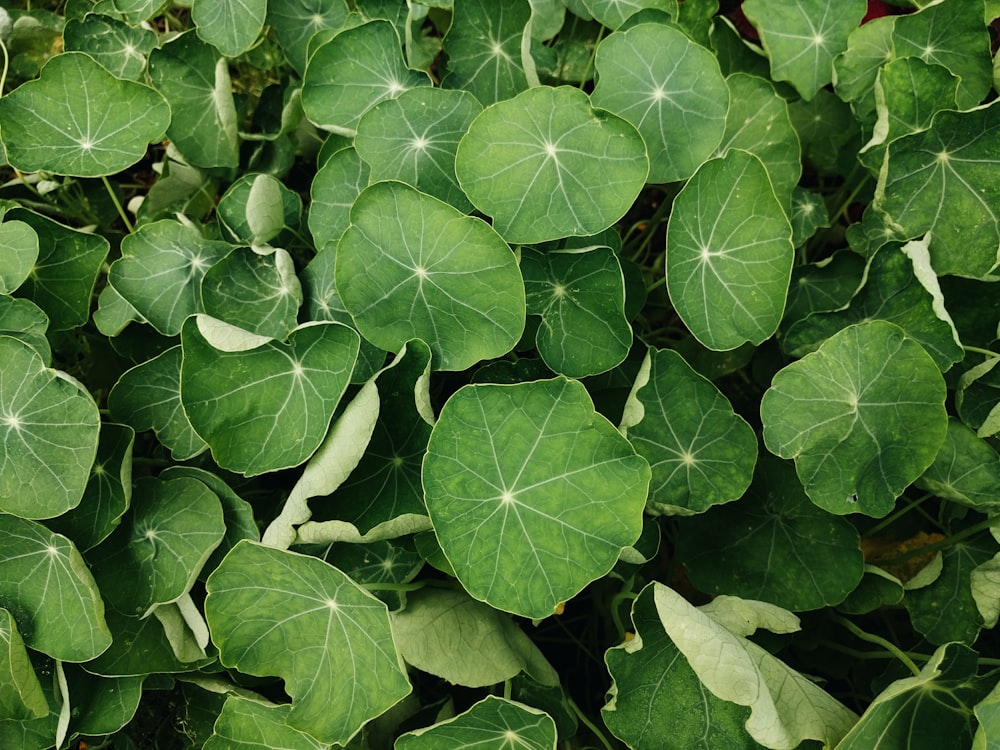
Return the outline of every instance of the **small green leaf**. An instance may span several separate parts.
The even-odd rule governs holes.
[[[192,661],[183,661],[177,657],[158,618],[152,617],[141,618],[126,616],[110,608],[107,612],[107,623],[113,638],[111,646],[98,657],[86,663],[87,670],[94,674],[111,677],[120,677],[184,673],[209,665],[217,661],[214,657],[206,658],[202,657]]]
[[[590,582],[610,571],[623,549],[638,540],[649,477],[648,465],[608,421],[596,413],[584,387],[577,381],[559,378],[507,386],[491,385],[464,386],[446,402],[432,433],[423,466],[425,500],[436,534],[460,581],[472,596],[500,609],[531,617],[546,617]]]
[[[350,209],[362,190],[369,185],[371,169],[354,148],[345,148],[332,155],[315,174],[310,191],[311,200],[308,217],[308,224],[317,248],[321,251],[328,245],[339,240],[350,223]]]
[[[263,27],[267,8],[267,0],[197,0],[192,5],[191,16],[197,28],[198,35],[206,42],[213,45],[226,57],[236,57],[249,49],[256,40]]]
[[[474,205],[493,219],[496,230],[510,243],[537,243],[565,237],[591,235],[606,229],[625,214],[645,182],[648,165],[641,136],[628,122],[604,110],[594,108],[586,94],[575,88],[538,86],[488,108],[475,119],[459,145],[455,161],[459,183]]]
[[[268,3],[267,20],[289,62],[300,76],[305,72],[307,59],[307,43],[314,34],[325,29],[341,29],[347,20],[349,11],[345,0],[284,0]]]
[[[765,167],[757,157],[747,152],[733,149],[724,156],[705,162],[680,192],[674,202],[667,229],[666,277],[668,293],[681,319],[701,343],[714,350],[731,350],[748,341],[758,345],[774,333],[782,316],[793,260],[791,228],[782,204],[775,195]]]
[[[112,18],[95,14],[89,14],[80,20],[68,20],[63,32],[64,50],[69,51],[81,51],[91,56],[113,75],[119,79],[139,80],[146,68],[146,58],[157,45],[157,35],[150,30],[139,26],[132,26]]]
[[[39,254],[38,236],[32,227],[23,221],[8,221],[0,224],[0,294],[10,294],[22,284],[32,271]]]
[[[792,205],[791,220],[793,231],[793,245],[797,248],[803,246],[805,242],[813,236],[818,228],[831,226],[826,205],[822,196],[818,194],[796,186],[792,193]]]
[[[126,726],[135,715],[143,692],[143,677],[107,678],[91,674],[76,665],[63,664],[68,687],[69,700],[72,706],[69,732],[92,736],[112,734]]]
[[[351,210],[351,225],[338,244],[335,273],[339,295],[364,337],[381,349],[395,352],[408,340],[419,337],[430,345],[437,369],[462,370],[483,359],[500,356],[512,349],[523,331],[525,310],[523,284],[513,252],[485,222],[465,215],[449,205],[399,182],[381,182],[364,189]]]
[[[78,52],[68,52],[53,57],[42,70],[39,78],[26,83],[0,99],[0,120],[4,124],[2,137],[9,162],[24,172],[47,170],[63,175],[98,177],[122,171],[144,157],[149,142],[161,139],[171,118],[171,108],[160,94],[144,85],[115,78],[88,55]]]
[[[992,512],[1000,507],[1000,495],[997,490],[1000,485],[1000,456],[989,443],[976,436],[975,432],[953,417],[949,420],[947,435],[933,463],[916,482],[918,486],[931,492],[940,497],[960,503],[984,512]]]
[[[870,158],[869,150],[907,134],[924,130],[930,126],[933,117],[938,111],[956,108],[955,101],[958,79],[941,65],[926,63],[914,56],[890,61],[879,71],[875,91],[877,120],[871,140],[861,153],[880,167],[883,152],[880,148],[873,151],[879,158]]]
[[[301,197],[270,175],[247,173],[233,183],[219,201],[218,214],[229,235],[237,242],[244,244],[263,244],[273,239],[280,243],[287,236],[280,233],[286,227],[296,228],[300,223],[302,210]]]
[[[796,469],[808,495],[818,506],[837,514],[859,512],[879,518],[891,510],[897,496],[931,464],[946,434],[947,416],[944,408],[945,384],[934,361],[921,346],[896,325],[882,321],[871,321],[849,326],[826,340],[818,350],[784,368],[775,376],[761,403],[764,442],[775,455],[796,460]]]
[[[492,747],[514,747],[526,750],[556,750],[556,724],[549,715],[537,709],[496,696],[488,696],[464,713],[451,719],[400,736],[394,746],[395,750],[437,750],[444,747],[453,748]]]
[[[660,23],[642,23],[611,35],[598,46],[595,62],[598,80],[592,95],[594,105],[611,111],[633,124],[641,135],[648,151],[650,167],[648,181],[658,183],[687,179],[719,146],[726,128],[726,113],[730,103],[730,94],[715,57],[706,49],[694,43],[679,29]]]
[[[610,29],[617,29],[631,17],[642,10],[651,9],[665,12],[675,19],[679,14],[678,0],[581,0],[594,19]]]
[[[19,721],[46,717],[49,712],[49,705],[30,661],[23,641],[14,618],[8,610],[0,608],[0,713],[5,719]]]
[[[218,645],[222,662],[247,674],[281,676],[292,699],[287,724],[325,743],[346,743],[367,722],[407,695],[411,689],[404,667],[394,647],[387,608],[338,570],[317,559],[244,541],[234,548],[207,581],[206,614],[214,642]]]
[[[286,724],[291,707],[287,705],[272,705],[236,695],[228,695],[215,724],[213,733],[203,745],[203,750],[252,750],[263,747],[276,748],[295,748],[299,750],[324,750],[329,746]]]
[[[783,324],[790,325],[805,318],[813,313],[837,310],[846,306],[864,282],[864,275],[867,265],[862,257],[851,251],[841,251],[820,262],[795,266],[790,284]]]

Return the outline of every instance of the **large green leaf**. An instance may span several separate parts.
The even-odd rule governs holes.
[[[514,347],[523,330],[525,309],[523,284],[514,254],[485,222],[465,215],[449,205],[399,182],[381,182],[364,189],[351,210],[351,224],[337,247],[335,276],[340,297],[364,337],[382,349],[396,352],[409,339],[420,338],[430,345],[437,369],[462,370],[483,359],[501,356]]]
[[[774,194],[766,168],[755,155],[732,148],[725,156],[705,161],[674,201],[666,236],[666,269],[668,293],[680,317],[699,341],[713,350],[733,349],[748,341],[758,345],[774,333],[782,316],[793,260],[790,225],[781,201]]]
[[[222,662],[247,674],[281,676],[293,703],[286,723],[326,743],[345,743],[370,719],[380,714],[411,691],[401,659],[394,648],[387,608],[335,568],[313,558],[244,541],[236,545],[207,581],[206,614],[214,642],[218,645]]]
[[[0,511],[16,514],[26,518],[47,518],[56,516],[78,505],[83,496],[97,449],[99,426],[99,414],[93,398],[79,382],[62,372],[47,367],[36,351],[18,339],[0,335],[0,362],[4,363],[4,375],[0,377]]]
[[[39,78],[28,82],[0,99],[0,120],[3,124],[0,134],[9,162],[22,171],[48,170],[63,175],[94,177],[113,174],[127,168],[144,156],[149,142],[161,139],[171,118],[170,106],[160,94],[144,85],[115,78],[88,55],[78,52],[68,52],[53,57],[42,70]]]
[[[432,433],[422,468],[426,505],[443,551],[469,594],[500,609],[535,618],[551,615],[555,608],[612,567],[624,548],[637,541],[650,474],[648,465],[604,417],[597,414],[585,389],[579,382],[561,378],[510,385],[466,385],[446,402]]]
[[[556,750],[556,728],[553,719],[547,714],[537,709],[496,696],[488,696],[465,712],[451,719],[400,736],[394,746],[395,750],[436,750],[447,747],[457,750],[467,748],[491,747],[502,748],[509,747],[527,750]]]
[[[796,460],[796,469],[808,495],[819,506],[837,514],[858,512],[881,518],[893,508],[896,497],[932,463],[947,431],[947,416],[944,408],[945,384],[934,361],[921,346],[896,325],[882,321],[870,321],[849,326],[825,341],[816,351],[784,368],[775,376],[761,403],[764,442],[775,455]]]
[[[626,214],[646,180],[648,164],[641,136],[627,121],[611,113],[591,106],[590,99],[580,90],[566,86],[558,87],[538,86],[488,108],[474,120],[458,148],[455,164],[459,183],[475,206],[494,219],[494,228],[511,243],[536,243],[565,237],[593,235],[605,229]]]
[[[679,29],[660,23],[642,23],[613,34],[599,45],[595,60],[597,82],[592,95],[594,105],[612,111],[635,126],[645,142],[650,162],[648,182],[669,182],[689,178],[702,162],[712,154],[719,145],[726,129],[726,113],[730,103],[730,95],[716,59],[708,50],[693,42]]]
[[[250,476],[302,464],[316,449],[325,435],[334,410],[347,385],[359,347],[357,332],[337,323],[321,323],[302,326],[288,336],[287,344],[249,334],[201,316],[189,318],[182,331],[181,401],[192,426],[210,447],[218,465]]]
[[[98,588],[82,557],[68,538],[51,532],[40,524],[7,514],[0,514],[0,604],[12,614],[25,643],[31,648],[63,661],[82,662],[94,658],[111,644],[111,636],[104,618],[104,605]]]
[[[236,57],[251,47],[263,28],[267,6],[267,0],[196,0],[192,5],[191,16],[197,28],[197,33],[202,39],[216,47],[225,57]]]
[[[699,374],[676,351],[651,349],[644,360],[626,405],[621,428],[639,454],[649,462],[653,473],[646,509],[655,513],[686,515],[703,512],[713,505],[729,502],[741,496],[750,483],[757,455],[757,440],[749,424],[734,412],[728,400],[711,382]]]

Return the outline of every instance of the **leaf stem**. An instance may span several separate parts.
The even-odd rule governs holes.
[[[607,750],[614,750],[613,746],[607,738],[601,731],[583,712],[572,698],[567,695],[566,698],[571,708],[576,715],[579,721],[589,729]]]
[[[112,186],[106,176],[102,175],[101,179],[113,203],[129,234],[133,233],[135,229]]]
[[[918,509],[921,504],[934,495],[928,493],[912,501],[907,499],[907,504],[884,518],[879,522],[865,532],[862,536],[865,538],[869,538],[877,534],[903,516],[912,510]]]
[[[839,615],[832,615],[833,620],[844,627],[857,637],[862,640],[881,646],[892,654],[910,670],[914,676],[919,675],[920,670],[909,656],[893,643],[882,637],[865,631],[846,618]]]
[[[896,565],[918,556],[950,547],[961,542],[966,539],[1000,524],[1000,515],[982,521],[966,528],[942,540],[906,552],[896,557],[887,559],[880,559],[876,561],[880,566]]]
[[[827,639],[817,639],[817,643],[822,646],[857,659],[869,660],[890,659],[898,658],[895,654],[882,651],[865,651],[848,647],[834,641]],[[915,652],[905,651],[900,651],[913,660],[925,662],[932,658],[928,655]],[[986,660],[980,658],[979,662],[983,664]]]
[[[420,590],[426,586],[425,582],[407,583],[379,582],[370,582],[368,583],[361,583],[360,586],[368,591],[385,591],[404,592]]]
[[[981,354],[989,358],[1000,358],[1000,353],[992,351],[988,349],[972,346],[963,346],[963,349],[967,352]]]

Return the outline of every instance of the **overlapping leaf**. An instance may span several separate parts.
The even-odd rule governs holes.
[[[461,748],[483,746],[509,746],[531,750],[554,750],[556,743],[556,728],[553,719],[546,713],[522,704],[494,696],[488,696],[461,715],[420,730],[407,733],[398,739],[395,746],[399,750],[432,750],[443,747]]]
[[[196,25],[199,37],[213,45],[226,57],[235,57],[246,51],[256,40],[263,28],[267,6],[267,0],[199,0],[192,6],[192,19]]]

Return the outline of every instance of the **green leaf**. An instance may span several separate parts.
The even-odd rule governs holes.
[[[399,737],[394,745],[395,750],[436,750],[440,748],[514,747],[526,750],[556,750],[556,724],[549,715],[537,709],[496,696],[488,696],[460,715],[425,728],[407,733]]]
[[[456,169],[460,185],[477,208],[493,218],[495,228],[510,243],[536,243],[568,236],[586,236],[602,231],[622,217],[633,202],[646,179],[647,163],[643,141],[637,131],[624,119],[591,106],[589,98],[577,88],[539,86],[489,107],[475,119],[457,148]]]
[[[849,35],[846,49],[834,59],[835,78],[834,87],[838,98],[851,103],[855,114],[865,123],[874,113],[874,88],[879,71],[884,64],[896,58],[893,37],[894,26],[898,17],[891,15],[871,20],[855,28]]]
[[[730,95],[716,59],[708,50],[694,43],[680,30],[664,24],[642,23],[611,35],[598,46],[595,62],[597,82],[592,95],[594,105],[611,111],[634,125],[646,144],[650,165],[648,181],[658,183],[688,178],[718,148],[726,129],[726,113],[730,103]]]
[[[820,507],[838,514],[858,512],[881,518],[892,509],[897,496],[931,464],[946,434],[947,418],[944,406],[945,386],[935,363],[922,347],[897,326],[880,320],[851,325],[826,340],[818,350],[787,366],[776,375],[761,404],[764,442],[775,455],[796,460],[796,470],[810,498]]]
[[[112,174],[126,169],[144,156],[149,142],[159,140],[166,130],[171,116],[170,107],[160,94],[144,85],[115,78],[88,55],[78,52],[67,52],[54,57],[46,64],[37,80],[29,81],[0,99],[0,120],[3,124],[2,139],[9,162],[24,172],[47,170],[64,175],[95,177]]]
[[[362,190],[369,185],[371,169],[354,148],[345,148],[332,155],[316,173],[310,189],[311,201],[308,217],[308,225],[316,246],[321,251],[329,244],[339,240],[350,223],[350,209]]]
[[[745,637],[760,625],[772,629],[766,624],[755,621],[762,604],[725,597],[725,606],[739,605],[735,611],[718,607],[712,612],[694,607],[673,590],[654,581],[654,600],[661,624],[670,638],[687,660],[703,685],[717,697],[752,709],[745,728],[754,740],[767,747],[791,750],[807,739],[819,740],[828,746],[834,746],[856,722],[856,716],[814,683]],[[746,628],[733,632],[726,622],[739,622]]]
[[[81,20],[68,20],[63,32],[64,50],[69,51],[81,51],[91,56],[113,75],[119,79],[139,80],[146,68],[146,58],[157,45],[157,37],[153,31],[137,26],[133,26],[109,17],[89,13]]]
[[[279,243],[294,236],[290,233],[281,234],[281,230],[287,227],[294,228],[299,225],[302,211],[302,202],[298,194],[287,188],[271,175],[247,173],[233,183],[219,201],[218,214],[227,232],[237,243],[258,245],[274,239]]]
[[[651,9],[661,11],[675,18],[679,15],[678,0],[581,0],[594,19],[610,29],[617,29],[631,17],[642,10]]]
[[[51,323],[51,330],[67,330],[84,324],[88,319],[92,295],[97,277],[109,251],[109,241],[100,235],[74,230],[34,212],[23,209],[15,209],[7,213],[6,218],[20,221],[30,226],[38,236],[39,256],[28,278],[19,289],[19,294],[29,298],[45,312]]]
[[[109,281],[116,291],[147,321],[165,336],[177,336],[187,316],[203,311],[201,284],[206,271],[232,250],[228,243],[205,239],[197,229],[179,221],[167,219],[146,224],[122,239],[121,257],[112,264],[108,272]]]
[[[703,512],[713,505],[730,502],[741,496],[750,483],[757,455],[756,437],[747,422],[734,413],[728,400],[709,380],[695,372],[676,351],[651,349],[646,356],[626,405],[621,428],[638,453],[648,461],[652,470],[652,480],[646,509],[654,513],[687,515]]]
[[[678,536],[678,553],[693,584],[700,590],[712,594],[728,594],[769,602],[793,611],[808,611],[840,603],[862,580],[864,559],[859,546],[859,535],[850,523],[813,505],[805,494],[791,465],[767,455],[761,461],[747,496],[732,505],[711,509],[706,513],[683,521]]]
[[[793,231],[793,245],[797,248],[803,246],[805,242],[813,236],[818,228],[830,226],[830,221],[825,203],[822,196],[818,194],[796,186],[792,193],[792,205],[791,220]],[[796,269],[792,269],[794,275]],[[788,305],[786,302],[786,314]]]
[[[973,750],[995,750],[998,736],[1000,713],[998,713],[1000,698],[1000,685],[996,685],[991,692],[974,707],[974,714],[979,723],[973,743]]]
[[[78,666],[63,665],[67,682],[69,699],[72,706],[69,732],[92,736],[111,734],[125,727],[135,715],[143,692],[142,687],[143,677],[106,678],[89,674]]]
[[[408,69],[405,64],[396,31],[388,21],[376,20],[344,31],[319,47],[309,59],[303,80],[302,105],[308,118],[319,127],[350,137],[354,136],[361,117],[369,109],[383,99],[395,97],[412,88],[430,83],[427,75]]]
[[[386,607],[339,571],[317,559],[244,541],[234,548],[207,581],[206,614],[214,642],[218,645],[222,662],[246,674],[282,676],[293,703],[286,723],[326,743],[345,743],[368,721],[399,701],[412,690],[394,646]]]
[[[791,229],[783,207],[774,193],[766,169],[756,156],[733,148],[722,157],[709,160],[701,166],[675,199],[667,229],[666,275],[668,292],[680,318],[702,344],[713,350],[733,349],[748,341],[758,345],[774,333],[782,316],[793,260]]]
[[[889,144],[872,206],[881,213],[894,230],[906,237],[921,236],[930,231],[931,262],[938,275],[954,274],[982,278],[997,266],[1000,243],[1000,223],[996,207],[1000,202],[1000,187],[993,178],[1000,155],[1000,106],[989,105],[966,112],[941,111],[935,116],[929,130],[902,137]]]
[[[608,421],[594,411],[592,402],[580,382],[561,378],[505,386],[489,385],[465,386],[447,401],[432,432],[423,466],[424,499],[438,538],[459,579],[472,596],[503,610],[535,618],[545,617],[614,565],[623,549],[638,540],[649,477],[648,465]]]
[[[747,707],[718,698],[705,686],[664,630],[656,610],[653,586],[646,586],[633,603],[631,614],[635,637],[607,651],[604,658],[613,681],[608,702],[602,709],[602,717],[610,730],[631,748],[684,748],[688,750],[756,750],[760,747],[743,728],[751,713]]]
[[[611,248],[600,246],[580,249],[554,250],[544,253],[528,248],[522,248],[520,266],[524,279],[527,313],[541,316],[542,320],[535,337],[536,345],[543,360],[552,371],[572,378],[597,374],[614,368],[624,360],[632,343],[632,330],[625,316],[625,286],[619,259]]]
[[[849,35],[858,25],[867,10],[865,0],[845,0],[834,8],[823,0],[746,0],[742,7],[747,16],[759,30],[762,44],[769,57],[771,74],[775,81],[789,81],[804,99],[811,100],[821,88],[833,80],[833,59],[847,48]]]
[[[267,0],[196,0],[192,5],[191,17],[196,25],[198,35],[206,42],[214,46],[226,57],[236,57],[248,50],[255,42],[263,27],[267,6]]]
[[[215,658],[199,658],[192,661],[183,661],[175,654],[162,625],[157,617],[138,618],[124,615],[110,608],[107,612],[107,623],[113,637],[111,646],[98,657],[86,663],[86,669],[93,674],[111,677],[120,677],[183,673],[217,662]]]
[[[862,257],[851,251],[842,251],[814,264],[798,265],[794,268],[787,298],[783,323],[788,326],[814,313],[838,310],[847,306],[858,289],[862,286],[867,265]]]
[[[29,276],[39,255],[39,243],[37,234],[30,225],[22,221],[8,221],[0,224],[0,294],[10,294],[20,286]]]
[[[876,566],[865,564],[864,569],[864,574],[860,582],[853,592],[839,604],[838,609],[849,614],[864,614],[878,610],[885,606],[896,606],[902,601],[904,594],[903,584],[896,577]]]
[[[172,104],[173,115],[166,135],[190,165],[202,167],[235,167],[239,160],[236,110],[233,97],[228,62],[211,46],[203,42],[192,31],[177,36],[151,53],[148,70],[151,82]]]
[[[188,593],[202,567],[225,533],[222,507],[217,496],[202,483],[190,477],[180,477],[166,481],[145,476],[137,481],[131,513],[110,538],[87,556],[104,595],[112,607],[127,615],[148,616],[156,605],[173,602]]]
[[[96,584],[82,557],[69,539],[51,532],[40,524],[10,515],[0,513],[0,600],[16,621],[18,630],[29,647],[61,661],[82,662],[94,658],[111,644],[111,636],[104,618],[104,605]]]
[[[277,748],[295,748],[301,750],[324,750],[327,745],[292,727],[286,723],[291,707],[287,705],[272,705],[236,695],[229,695],[215,724],[213,733],[203,745],[203,750],[251,750],[264,747]]]
[[[423,569],[425,561],[417,551],[410,537],[398,539],[384,539],[379,541],[330,545],[322,559],[334,566],[363,587],[370,587],[372,593],[387,605],[391,614],[408,606],[409,594],[406,590],[394,590],[393,586],[384,586],[381,584],[407,584]],[[394,641],[400,646],[399,638],[394,634]]]
[[[0,511],[28,518],[51,518],[77,506],[83,496],[97,449],[99,426],[99,414],[94,400],[79,382],[62,372],[47,367],[34,349],[21,341],[7,336],[0,336],[0,361],[9,375],[0,380]]]
[[[364,189],[351,210],[351,225],[338,244],[335,273],[339,295],[364,337],[381,349],[395,352],[409,339],[420,338],[430,345],[437,369],[464,370],[482,359],[497,357],[512,349],[524,329],[523,285],[514,255],[499,236],[483,221],[460,213],[457,209],[399,182],[381,182]]]
[[[8,610],[0,608],[0,646],[3,650],[0,654],[0,713],[5,719],[18,721],[45,718],[49,712],[48,702],[29,659],[28,654],[14,618]]]
[[[360,120],[355,144],[358,154],[371,168],[371,181],[399,180],[450,204],[463,212],[473,207],[459,185],[455,173],[455,154],[460,140],[483,107],[469,92],[420,87],[375,105]]]
[[[44,363],[49,363],[51,359],[51,349],[46,334],[50,320],[39,307],[29,300],[13,298],[2,294],[0,298],[0,335],[7,336],[20,340],[36,351]]]
[[[297,328],[283,343],[245,333],[200,315],[185,322],[182,334],[181,401],[192,426],[208,444],[218,465],[250,476],[302,464],[316,449],[325,435],[336,406],[347,385],[358,352],[358,335],[349,328],[335,323],[318,323]]]
[[[456,684],[471,687],[483,687],[509,680],[523,671],[545,684],[559,684],[558,675],[542,654],[511,617],[469,597],[464,592],[430,588],[408,594],[406,606],[391,616],[394,640],[404,660],[412,666]]]
[[[349,11],[345,0],[284,0],[280,2],[268,3],[267,20],[289,62],[300,76],[304,73],[307,61],[307,44],[311,36],[324,29],[334,30],[343,28],[348,18]]]
[[[982,680],[976,678],[977,656],[971,649],[959,643],[949,643],[939,647],[918,675],[894,681],[879,694],[847,736],[837,745],[838,750],[887,750],[914,745],[915,738],[929,747],[968,747],[972,739],[972,709],[988,690]]]
[[[946,437],[933,462],[916,482],[918,486],[931,492],[939,497],[960,503],[984,512],[992,512],[1000,508],[1000,499],[996,490],[1000,485],[1000,457],[990,444],[976,436],[975,432],[956,419],[950,418]]]

